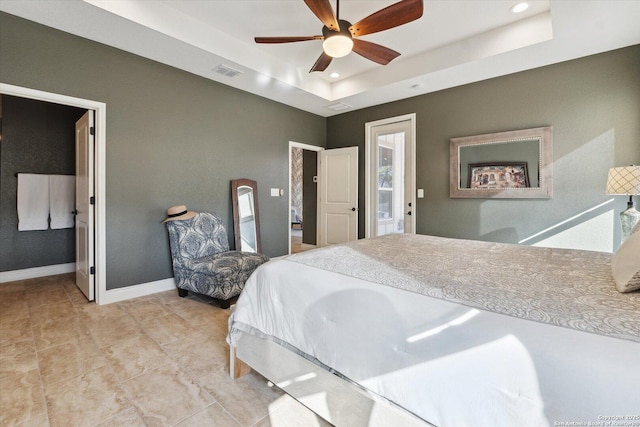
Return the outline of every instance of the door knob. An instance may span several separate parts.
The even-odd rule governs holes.
[[[70,212],[74,215],[77,215],[78,214],[78,210],[76,209]]]
[[[406,213],[408,214],[406,215],[412,215],[412,212],[410,211]]]
[[[355,207],[353,207],[352,206],[351,211],[355,211],[354,212],[358,210],[360,210]]]

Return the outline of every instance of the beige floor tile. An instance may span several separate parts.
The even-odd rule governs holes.
[[[55,279],[55,276],[49,276],[49,277],[34,279],[30,279],[25,281],[25,286],[24,288],[27,293],[39,293],[43,290],[50,291],[56,289],[63,289],[63,286],[59,279]]]
[[[9,340],[0,344],[0,373],[12,372],[13,373],[30,371],[34,369],[38,369],[37,361],[37,357],[35,349],[35,345],[32,339],[16,341]]]
[[[130,399],[137,408],[147,426],[170,426],[198,412],[215,401],[206,390],[193,380],[174,363],[152,370],[121,384],[122,385]]]
[[[214,403],[203,410],[179,423],[176,427],[200,427],[204,426],[211,427],[231,427],[240,426],[218,403]]]
[[[81,294],[73,294],[69,295],[69,297],[73,305],[80,310],[83,306],[90,304],[91,304],[84,295],[85,294],[79,293]]]
[[[10,282],[2,283],[0,285],[0,300],[5,297],[2,295],[7,292],[24,291],[25,287],[25,285],[24,281],[12,281],[14,282]]]
[[[130,408],[131,404],[118,384],[117,380],[108,367],[104,366],[80,376],[59,382],[56,386],[46,389],[46,402],[51,426],[91,426],[108,419]]]
[[[0,290],[2,290],[0,293],[0,307],[4,308],[9,306],[18,301],[25,301],[27,293],[24,289],[24,285],[19,287],[4,284],[0,284]],[[17,282],[11,282],[14,283],[19,283]]]
[[[237,379],[232,380],[225,366],[220,366],[206,377],[200,379],[205,387],[235,420],[245,426],[250,426],[263,419],[271,411],[275,410],[283,401],[278,399],[285,394],[276,387],[268,387],[266,379],[253,371]]]
[[[52,321],[70,318],[78,315],[78,311],[68,298],[66,301],[52,303],[36,307],[29,307],[29,313],[33,324],[40,324],[48,321]]]
[[[46,288],[38,292],[26,292],[26,299],[27,303],[30,308],[37,307],[48,304],[59,303],[67,301],[70,301],[67,292],[62,287],[58,288],[50,289]]]
[[[4,302],[0,301],[0,320],[2,322],[15,320],[17,319],[28,318],[30,314],[28,306],[25,299],[20,299],[22,300]]]
[[[142,298],[152,299],[159,302],[163,304],[169,304],[183,299],[185,298],[179,297],[177,289],[167,291],[150,295]]]
[[[163,348],[169,356],[188,371],[197,382],[200,377],[210,375],[218,366],[227,366],[229,355],[229,348],[220,333],[213,331],[202,331],[183,339],[164,345]]]
[[[67,342],[38,352],[38,363],[40,368],[41,378],[46,388],[57,382],[84,374],[106,364],[106,360],[94,342],[90,337],[77,337]]]
[[[37,349],[41,350],[67,342],[73,339],[89,336],[89,330],[79,316],[75,316],[69,318],[50,321],[33,325],[33,335]]]
[[[154,340],[161,345],[167,344],[177,340],[182,339],[197,332],[195,328],[183,319],[172,312],[171,314],[151,319],[148,319],[140,322],[142,329]]]
[[[150,339],[146,334],[142,333],[130,338],[119,341],[109,346],[102,348],[102,350],[120,381],[125,381],[155,368],[171,363],[171,359],[154,340]]]
[[[276,401],[277,405],[273,404],[273,410],[270,406],[269,414],[253,427],[296,427],[300,426],[311,427],[329,427],[332,425],[322,418],[318,416],[309,409],[299,402],[285,394]]]
[[[227,331],[227,323],[230,312],[228,309],[224,310],[219,307],[193,299],[185,298],[185,299],[172,303],[168,305],[169,309],[188,322],[193,326],[208,325],[222,331]]]
[[[129,409],[95,426],[98,427],[145,427],[146,425],[138,413],[136,409],[132,407]]]
[[[16,427],[47,427],[50,425],[49,422],[47,412],[36,415],[17,425]]]
[[[38,416],[46,412],[45,403],[39,374],[37,368],[29,371],[4,372],[0,374],[0,426],[14,426]]]
[[[93,337],[100,348],[117,343],[122,340],[128,339],[141,333],[141,329],[137,322],[125,313],[121,316],[108,318],[101,320],[88,321],[87,326],[92,337]]]
[[[93,303],[84,304],[80,307],[77,308],[79,314],[82,320],[86,322],[96,322],[122,316],[122,315],[126,314],[118,304],[97,305],[94,301]]]
[[[170,313],[170,312],[163,304],[158,301],[153,299],[139,300],[131,300],[119,303],[122,309],[137,321],[142,321],[164,316]]]
[[[0,345],[8,341],[20,341],[33,339],[33,337],[30,319],[26,318],[7,320],[0,320]]]

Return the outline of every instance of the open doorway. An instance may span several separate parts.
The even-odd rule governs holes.
[[[75,123],[88,110],[79,108],[9,95],[0,94],[2,129],[0,152],[0,254],[0,270],[10,279],[68,273],[74,272],[75,252],[74,219],[72,213],[74,207],[75,165]]]
[[[91,273],[94,277],[95,299],[98,304],[102,304],[110,302],[107,297],[106,286],[106,273],[104,267],[106,263],[106,254],[105,239],[106,233],[104,220],[105,216],[105,169],[106,107],[104,103],[57,94],[16,86],[0,83],[0,94],[72,107],[92,112],[95,120],[91,133],[95,135],[95,153],[90,157],[93,164],[93,174],[95,181],[93,196],[91,202],[94,206],[94,221],[91,232],[95,237],[95,242],[91,245],[93,250]],[[76,257],[78,252],[76,247]]]
[[[289,223],[289,253],[296,253],[312,249],[317,246],[317,176],[318,152],[323,148],[290,141],[289,148]]]

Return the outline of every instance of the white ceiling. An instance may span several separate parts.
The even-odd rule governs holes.
[[[530,8],[522,14],[514,14],[509,10],[518,0],[424,0],[424,15],[416,21],[362,38],[398,51],[402,55],[386,66],[381,66],[352,53],[345,57],[334,59],[325,72],[308,72],[322,50],[321,41],[280,44],[255,44],[253,36],[304,36],[321,34],[322,24],[301,0],[0,0],[0,10],[155,60],[225,84],[323,116],[327,116],[422,94],[640,43],[640,0],[529,0]],[[339,17],[353,23],[378,10],[393,4],[396,0],[341,0]],[[214,68],[221,64],[243,72],[232,78],[213,72]],[[333,71],[341,73],[339,78],[329,77]],[[345,109],[338,111],[327,107],[336,105]]]

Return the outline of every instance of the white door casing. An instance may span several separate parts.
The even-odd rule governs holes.
[[[94,147],[94,128],[93,111],[87,111],[76,123],[75,147],[76,151],[76,215],[75,219],[76,249],[76,285],[90,301],[94,300],[94,275],[92,271],[94,264],[94,205],[90,202],[94,196],[94,173],[93,169]]]
[[[318,191],[319,197],[319,237],[318,242],[319,246],[323,246],[357,240],[358,234],[357,224],[358,212],[358,147],[347,147],[338,149],[324,150],[320,152],[318,165],[319,185]]]
[[[415,176],[415,113],[406,115],[365,123],[365,192],[366,196],[365,219],[365,234],[367,238],[386,233],[378,229],[378,163],[379,145],[384,145],[385,136],[392,135],[399,135],[403,142],[395,145],[394,150],[404,150],[395,157],[403,159],[403,164],[399,165],[394,161],[394,170],[403,169],[403,182],[401,186],[394,182],[394,199],[400,200],[394,211],[394,220],[403,219],[402,233],[415,233],[416,203]]]

